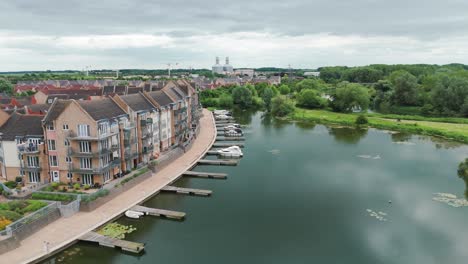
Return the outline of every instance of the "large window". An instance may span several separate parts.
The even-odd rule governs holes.
[[[93,175],[91,174],[83,174],[82,177],[82,184],[92,185],[94,184]]]
[[[78,136],[81,137],[88,137],[90,136],[90,132],[89,125],[84,124],[80,124],[79,126],[78,124]]]
[[[28,172],[28,174],[29,182],[34,183],[36,183],[40,182],[40,173],[38,172]]]
[[[39,165],[39,159],[38,157],[28,156],[27,159],[29,168],[30,167],[38,167]]]
[[[54,127],[53,123],[50,123],[46,125],[46,129],[50,131],[56,130],[54,128]]]
[[[107,172],[105,172],[104,175],[104,182],[107,182],[111,180],[111,176],[109,171]]]
[[[49,162],[50,166],[55,167],[59,166],[58,165],[58,161],[57,156],[52,155],[50,156],[49,157]]]
[[[101,123],[100,125],[99,123],[98,129],[99,135],[103,135],[107,134],[109,127],[108,123]]]
[[[81,158],[80,161],[80,165],[82,169],[91,169],[92,167],[92,162],[91,158]]]
[[[47,141],[48,145],[48,150],[51,151],[55,151],[56,149],[56,141],[54,140],[49,140]]]
[[[83,153],[90,153],[91,151],[91,142],[87,141],[80,141],[79,144],[80,148],[80,152]]]

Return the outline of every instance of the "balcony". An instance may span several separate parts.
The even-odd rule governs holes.
[[[96,141],[100,140],[105,139],[118,134],[118,131],[109,131],[105,133],[99,134],[98,136],[82,135],[77,135],[77,133],[73,131],[70,131],[67,138],[70,140],[79,141]]]
[[[71,157],[92,157],[90,158],[98,157],[110,154],[114,152],[115,151],[119,150],[119,146],[117,145],[112,145],[111,148],[105,149],[99,150],[101,151],[87,152],[80,152],[79,150],[71,149],[68,150],[68,155]]]
[[[24,144],[19,144],[17,145],[18,151],[21,154],[33,155],[37,155],[40,154],[40,147],[44,144],[32,144],[22,143]]]
[[[136,152],[128,151],[130,152],[125,152],[124,156],[125,160],[128,160],[138,157],[138,153]]]
[[[129,122],[128,121],[127,126],[124,127],[123,130],[131,130],[135,128],[135,123],[133,122]]]
[[[102,174],[106,172],[115,167],[120,165],[120,159],[114,159],[114,160],[107,164],[108,165],[98,167],[96,168],[82,168],[72,167],[70,168],[70,172],[74,173],[83,174]]]
[[[35,166],[27,165],[26,166],[22,166],[22,170],[28,172],[41,172],[42,170],[43,169],[39,166]]]

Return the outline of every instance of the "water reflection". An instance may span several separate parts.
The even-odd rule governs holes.
[[[330,135],[334,136],[335,140],[343,143],[350,144],[355,144],[359,143],[359,141],[367,135],[368,131],[367,129],[354,128],[348,127],[330,127],[328,130]]]
[[[396,132],[398,133],[391,133],[391,138],[393,142],[406,142],[410,140],[412,136],[412,134],[400,132]]]
[[[296,127],[306,130],[311,130],[315,128],[316,124],[315,122],[304,122],[300,121],[295,123]]]

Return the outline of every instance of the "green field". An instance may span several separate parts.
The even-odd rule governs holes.
[[[468,120],[461,118],[427,118],[419,116],[384,115],[383,115],[374,113],[368,115],[369,126],[376,128],[407,132],[418,134],[442,137],[444,138],[458,141],[468,143]],[[309,110],[297,108],[295,113],[288,117],[292,120],[312,121],[320,123],[346,125],[351,126],[355,125],[356,117],[360,114],[350,113],[339,113],[323,110]]]

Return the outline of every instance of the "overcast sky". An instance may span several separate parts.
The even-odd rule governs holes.
[[[92,69],[145,68],[165,68],[167,63],[178,63],[178,67],[211,67],[216,56],[223,58],[229,56],[233,67],[255,67],[268,66],[302,68],[311,68],[330,65],[364,65],[378,63],[433,63],[442,64],[454,62],[468,63],[468,0],[290,0],[286,1],[260,0],[215,1],[172,0],[168,1],[142,0],[15,0],[0,2],[0,71],[82,69],[89,65]]]

